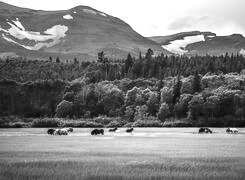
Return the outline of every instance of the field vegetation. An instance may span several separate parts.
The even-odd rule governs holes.
[[[75,128],[73,134],[66,136],[51,136],[46,134],[46,129],[37,128],[29,129],[2,129],[0,141],[0,179],[8,180],[13,179],[17,180],[38,179],[44,180],[59,179],[100,179],[104,180],[125,179],[210,179],[244,180],[245,175],[244,134],[244,128],[239,129],[239,134],[225,134],[225,128],[219,128],[213,129],[214,134],[197,134],[198,128],[135,128],[135,132],[131,134],[125,134],[125,128],[121,128],[119,133],[109,133],[107,128],[105,135],[95,137],[89,135],[91,129],[83,129]]]

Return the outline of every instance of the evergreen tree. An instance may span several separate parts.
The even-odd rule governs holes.
[[[139,55],[139,60],[141,60],[142,59],[142,55],[140,50]]]
[[[132,66],[133,64],[133,60],[130,53],[129,53],[126,60],[125,61],[125,66],[124,64],[125,68],[125,74],[128,74],[129,70]]]
[[[146,53],[145,57],[146,59],[151,60],[153,55],[154,54],[152,49],[149,48]]]
[[[98,62],[99,62],[103,63],[105,58],[105,53],[102,51],[98,53]]]
[[[76,57],[74,59],[74,64],[79,64],[79,63]]]
[[[56,63],[60,63],[60,60],[58,56],[56,59]]]
[[[200,77],[197,70],[195,71],[197,72],[195,72],[193,81],[192,86],[192,90],[193,94],[197,92],[200,92],[201,90],[201,84],[200,80],[201,82]]]
[[[180,97],[181,93],[181,87],[182,83],[180,78],[180,74],[178,74],[177,78],[177,82],[175,84],[173,88],[173,104],[175,104],[176,103],[178,98]]]

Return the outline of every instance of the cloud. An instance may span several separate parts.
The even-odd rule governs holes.
[[[230,20],[226,18],[220,18],[209,15],[191,16],[193,15],[182,15],[173,20],[169,25],[167,29],[170,31],[176,32],[189,31],[195,30],[206,31],[210,31],[218,34],[219,35],[228,35],[236,33],[240,33],[245,34],[245,30],[239,24],[234,21]]]
[[[203,15],[198,17],[194,16],[196,17],[192,16],[188,15],[189,16],[183,16],[176,18],[173,22],[172,21],[168,27],[169,30],[178,30],[192,27],[197,25],[197,24],[199,25],[204,23],[208,24],[206,23],[211,20],[211,17],[207,15]]]

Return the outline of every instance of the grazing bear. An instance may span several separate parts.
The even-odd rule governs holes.
[[[54,135],[62,135],[60,133],[60,129],[56,129],[54,133]]]
[[[116,128],[110,129],[109,128],[109,132],[116,132],[118,130],[117,126]]]
[[[62,128],[61,130],[60,128],[60,135],[68,135],[68,132],[66,128]]]
[[[225,131],[228,133],[236,133],[234,134],[238,133],[238,129],[234,128],[229,128]]]
[[[56,129],[54,133],[54,135],[68,135],[68,133],[67,129],[63,128],[64,129]]]
[[[69,132],[73,132],[73,128],[71,127],[69,127],[65,129]]]
[[[205,128],[199,128],[199,133],[204,133],[205,132]]]
[[[129,128],[131,129],[127,129],[126,132],[129,133],[133,132],[134,128]]]
[[[203,127],[199,129],[199,133],[210,133],[211,135],[212,131],[208,128],[203,128]]]
[[[102,129],[93,129],[95,130],[91,131],[91,135],[98,135],[99,134],[104,135],[104,130]]]
[[[55,129],[48,129],[47,132],[49,135],[54,135]]]

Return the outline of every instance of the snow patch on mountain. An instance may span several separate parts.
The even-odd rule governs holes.
[[[187,36],[183,38],[185,39],[176,40],[172,41],[167,45],[163,45],[162,47],[173,53],[182,55],[183,54],[189,52],[184,48],[189,44],[191,44],[196,42],[205,41],[204,35],[196,35],[194,36]]]
[[[69,14],[65,15],[62,17],[67,20],[70,20],[74,18]]]
[[[104,13],[102,12],[97,12],[93,10],[89,9],[83,9],[83,12],[96,15],[100,15],[106,17],[108,16]]]
[[[42,34],[40,32],[26,31],[24,27],[17,18],[16,20],[13,24],[11,22],[7,22],[10,26],[10,28],[6,30],[7,29],[3,29],[0,25],[0,33],[1,31],[3,32],[2,36],[5,40],[23,47],[30,50],[38,50],[44,47],[51,47],[57,44],[61,41],[61,38],[63,38],[67,35],[65,34],[68,30],[68,27],[63,25],[55,25],[52,27],[48,29]],[[31,46],[27,46],[14,40],[13,38],[20,40],[25,40],[23,39],[31,40],[35,41],[35,45]]]
[[[16,20],[12,20],[12,21],[16,26],[22,30],[26,30],[25,29],[17,17]]]
[[[108,16],[104,13],[98,13],[102,16],[106,17]]]
[[[243,49],[241,49],[239,53],[244,56],[245,56],[245,50]]]
[[[46,41],[52,39],[57,39],[57,37],[60,38],[65,36],[65,33],[68,29],[68,27],[63,25],[56,25],[50,28],[43,32],[46,34],[42,35],[41,36],[40,32],[36,32],[23,30],[17,27],[13,24],[9,22],[7,22],[11,27],[7,30],[0,28],[0,32],[1,31],[5,32],[18,39],[21,40],[25,39],[37,41]]]
[[[91,14],[95,14],[96,15],[98,13],[90,9],[83,9],[83,12]]]

